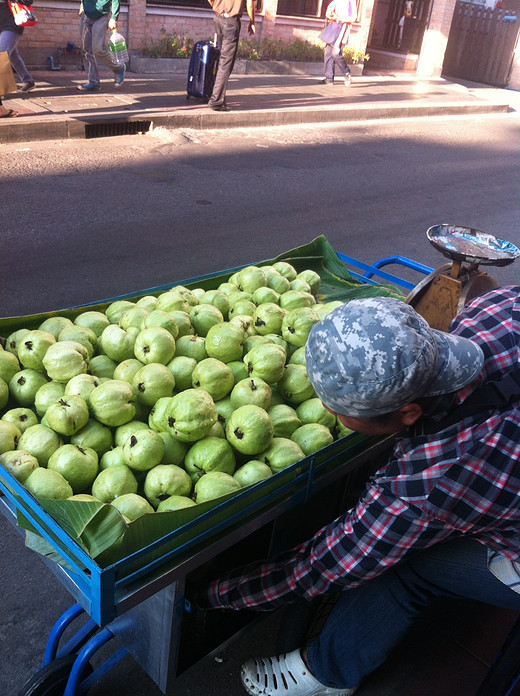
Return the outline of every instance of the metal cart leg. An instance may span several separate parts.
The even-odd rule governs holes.
[[[80,615],[84,613],[84,609],[79,604],[75,604],[61,615],[54,625],[49,636],[43,660],[42,667],[50,663],[56,656],[59,642],[66,628]]]

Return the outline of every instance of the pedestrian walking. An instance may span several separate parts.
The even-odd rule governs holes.
[[[241,26],[241,19],[245,3],[249,20],[248,31],[249,35],[254,35],[256,31],[255,25],[254,8],[255,0],[208,0],[214,12],[215,29],[217,37],[217,44],[220,50],[220,59],[213,89],[208,105],[215,111],[230,111],[225,101],[228,81],[234,66],[238,49]]]
[[[350,34],[351,25],[355,20],[357,16],[357,9],[355,0],[333,0],[328,6],[326,12],[326,18],[328,22],[334,24],[337,28],[337,38],[331,43],[326,43],[324,51],[324,69],[325,77],[320,83],[334,85],[334,66],[337,65],[343,76],[345,85],[350,87],[351,81],[351,77],[350,70],[343,55],[343,47],[347,44]]]
[[[24,32],[24,28],[16,25],[15,21],[7,0],[0,0],[0,52],[4,51],[8,53],[10,63],[17,74],[22,84],[18,88],[18,92],[23,93],[27,93],[31,91],[35,88],[35,83],[32,76],[28,70],[18,50],[18,44]]]
[[[114,85],[119,88],[124,82],[126,69],[125,65],[115,65],[112,61],[110,53],[106,47],[106,39],[107,29],[116,30],[120,9],[120,0],[83,0],[80,8],[81,22],[80,30],[81,34],[81,49],[85,62],[88,82],[77,87],[82,91],[96,91],[100,89],[100,80],[98,68],[98,61],[114,72]]]
[[[357,504],[301,545],[264,562],[226,573],[208,584],[198,595],[198,607],[269,610],[297,599],[309,601],[331,592],[340,592],[338,600],[319,636],[301,648],[275,658],[251,659],[242,666],[242,682],[253,696],[351,696],[367,676],[385,661],[419,615],[437,598],[466,598],[520,611],[520,408],[520,286],[509,286],[489,291],[471,301],[452,322],[449,333],[434,330],[408,303],[392,298],[355,299],[338,308],[311,329],[305,351],[307,372],[318,397],[343,425],[355,431],[375,436],[400,433],[388,462],[371,477]]]

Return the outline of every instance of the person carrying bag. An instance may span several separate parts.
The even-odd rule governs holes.
[[[318,38],[326,44],[324,54],[324,67],[325,77],[320,83],[334,85],[334,65],[336,64],[344,76],[344,84],[350,87],[351,81],[350,71],[342,52],[343,47],[348,41],[351,25],[357,18],[357,9],[355,0],[332,0],[326,11],[327,24]]]

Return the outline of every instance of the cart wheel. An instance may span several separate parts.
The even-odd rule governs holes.
[[[72,667],[76,658],[76,654],[70,654],[55,659],[38,671],[31,677],[27,681],[17,696],[63,696]],[[85,677],[92,674],[93,670],[90,664],[87,663],[84,670],[83,675]]]

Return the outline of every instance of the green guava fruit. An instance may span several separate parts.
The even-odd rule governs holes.
[[[101,458],[99,464],[100,471],[107,469],[113,466],[126,466],[125,461],[123,455],[123,451],[122,446],[117,446],[112,449],[104,453]]]
[[[266,336],[263,336],[259,334],[255,334],[251,336],[248,336],[244,342],[243,349],[244,347],[244,356],[254,347],[260,344],[273,343],[271,339]]]
[[[150,429],[142,429],[136,431],[127,438],[123,446],[123,455],[125,462],[132,470],[139,471],[148,471],[160,463],[164,453],[164,444],[162,439],[158,433]]]
[[[258,306],[262,304],[271,303],[278,304],[280,294],[271,288],[265,286],[259,288],[255,290],[252,296],[252,301]]]
[[[190,477],[184,469],[174,465],[158,465],[147,473],[144,484],[144,492],[146,497],[153,507],[157,508],[160,502],[168,498],[173,495],[189,496],[192,489],[192,482]]]
[[[252,404],[267,410],[270,405],[272,391],[270,387],[265,381],[260,378],[247,378],[237,383],[233,388],[230,395],[230,400],[231,404],[234,409],[247,404]]]
[[[5,351],[13,353],[17,358],[18,354],[18,344],[29,331],[29,330],[24,328],[16,331],[10,334],[7,338],[5,344]]]
[[[176,356],[166,365],[173,375],[175,382],[175,389],[179,392],[192,387],[192,374],[197,362],[195,359],[187,356]]]
[[[15,374],[21,370],[21,367],[17,356],[7,350],[0,350],[0,376],[7,384]]]
[[[135,358],[130,358],[118,364],[117,364],[113,372],[112,377],[114,379],[125,381],[132,385],[134,376],[145,365]]]
[[[34,403],[36,394],[40,387],[48,381],[44,374],[30,368],[26,368],[16,373],[9,382],[9,393],[16,403],[23,407],[31,407]]]
[[[136,303],[137,306],[144,307],[150,312],[154,311],[156,309],[158,300],[155,296],[151,295],[147,295],[140,298]]]
[[[139,495],[134,493],[129,493],[120,496],[113,500],[110,504],[121,512],[123,516],[131,521],[133,521],[145,514],[149,514],[154,512],[153,508],[146,499]]]
[[[107,426],[94,419],[90,418],[85,426],[71,436],[70,443],[83,448],[93,449],[100,458],[106,452],[112,448],[113,442],[112,430]]]
[[[175,317],[171,314],[162,310],[154,309],[144,319],[142,328],[161,327],[168,331],[175,340],[179,334],[179,328]]]
[[[46,319],[39,325],[38,330],[48,332],[52,334],[57,341],[58,339],[59,333],[65,328],[69,326],[73,323],[69,318],[61,316],[51,316]]]
[[[239,483],[243,487],[252,485],[272,476],[272,472],[269,466],[263,462],[258,460],[251,460],[243,465],[234,472],[233,476]]]
[[[206,501],[215,499],[230,493],[238,493],[241,488],[240,483],[232,476],[224,472],[214,471],[206,474],[198,480],[194,487],[194,492],[195,502],[198,504]]]
[[[290,281],[284,276],[271,266],[262,267],[267,280],[267,287],[275,291],[279,295],[286,292],[290,289]]]
[[[239,296],[237,295],[241,292],[235,283],[225,282],[219,285],[217,289],[224,294],[227,298],[229,303],[231,303],[234,297]],[[228,309],[229,312],[229,306]]]
[[[228,419],[234,409],[231,404],[230,397],[226,395],[226,397],[215,402],[215,405],[217,413],[217,422],[218,422],[225,427]]]
[[[0,410],[4,408],[7,404],[9,399],[9,387],[7,383],[0,376]]]
[[[197,363],[192,374],[192,385],[194,389],[202,389],[209,393],[214,401],[222,399],[230,392],[234,385],[233,373],[230,367],[218,359],[212,358],[207,358]]]
[[[83,345],[73,341],[58,341],[47,349],[42,361],[49,379],[60,382],[66,383],[73,377],[79,374],[87,372],[88,364],[88,352]]]
[[[238,452],[248,455],[256,455],[268,448],[273,438],[273,424],[266,410],[258,406],[249,404],[249,405],[240,406],[231,413],[226,426],[226,437],[228,441]]]
[[[277,473],[289,466],[303,459],[305,454],[298,444],[290,439],[286,438],[273,438],[269,447],[258,455],[258,459],[269,466],[273,473]]]
[[[183,464],[185,455],[188,450],[188,445],[175,438],[165,431],[161,431],[158,433],[162,440],[164,445],[164,454],[159,464],[166,465],[171,464],[179,466]]]
[[[290,311],[284,318],[282,322],[282,336],[287,342],[295,346],[300,347],[305,346],[310,330],[319,320],[317,313],[309,307],[302,307]]]
[[[109,324],[103,331],[99,339],[100,344],[105,355],[116,363],[122,362],[125,360],[136,357],[134,354],[134,347],[137,337],[140,333],[138,328],[130,327],[126,330],[117,324]]]
[[[234,317],[244,315],[253,318],[257,308],[254,302],[250,300],[242,298],[237,298],[232,304],[230,308],[228,316],[229,316],[230,320]]]
[[[89,419],[89,410],[87,404],[83,398],[75,395],[64,396],[48,407],[45,414],[48,425],[56,432],[66,436],[70,436],[77,432],[85,426]]]
[[[245,339],[245,333],[242,327],[236,323],[224,322],[210,328],[206,336],[205,345],[208,356],[220,360],[226,364],[232,361],[238,360],[242,357],[243,351],[243,343]]]
[[[136,304],[128,300],[116,300],[109,305],[105,311],[106,316],[111,324],[118,324],[120,318],[125,312]]]
[[[175,356],[184,356],[192,358],[199,362],[208,357],[205,338],[201,336],[190,335],[186,335],[179,338],[176,343]]]
[[[336,424],[336,416],[327,410],[319,398],[315,397],[302,402],[297,408],[296,412],[302,424],[313,423],[319,423],[325,426],[332,431]]]
[[[140,430],[145,430],[149,428],[149,425],[145,422],[136,419],[132,419],[132,420],[122,425],[117,427],[114,432],[114,442],[115,446],[123,446],[127,439],[130,435],[135,433]]]
[[[70,379],[66,384],[64,388],[64,395],[69,396],[73,395],[82,397],[88,404],[88,402],[91,392],[101,383],[99,378],[91,374],[81,374]],[[50,385],[54,384],[51,382],[45,387],[50,390],[49,384]]]
[[[193,327],[189,316],[189,312],[181,311],[177,311],[173,310],[173,311],[168,312],[175,320],[177,324],[178,332],[177,336],[174,337],[176,340],[182,336],[189,335],[194,335],[195,332]]]
[[[336,426],[334,432],[334,434],[337,439],[341,439],[343,437],[348,436],[354,433],[354,431],[350,429],[345,426],[337,419]]]
[[[165,365],[171,361],[175,353],[176,345],[175,340],[169,331],[159,326],[151,326],[140,331],[136,339],[134,346],[134,356],[144,364],[157,363]]]
[[[315,452],[332,443],[334,439],[329,429],[325,426],[318,423],[309,423],[301,426],[291,434],[291,439],[299,445],[305,454],[307,456]]]
[[[273,433],[274,437],[278,437],[289,438],[296,429],[302,425],[295,409],[284,403],[272,406],[268,409],[268,413],[273,423]]]
[[[309,284],[312,295],[316,295],[320,287],[321,283],[321,279],[320,275],[316,272],[310,269],[305,269],[297,274],[297,278],[302,280]]]
[[[292,354],[288,362],[290,364],[296,364],[306,366],[305,349],[305,344],[304,346],[298,347],[296,349]]]
[[[168,431],[168,411],[171,400],[172,397],[161,397],[154,405],[150,411],[148,419],[148,426],[153,430],[159,432],[164,431]]]
[[[96,335],[99,339],[104,329],[110,324],[109,318],[103,313],[95,310],[89,310],[78,315],[74,320],[74,324],[88,328],[90,328]]]
[[[58,337],[59,342],[68,341],[72,341],[82,344],[87,350],[89,359],[93,356],[95,348],[97,344],[97,337],[95,333],[92,329],[71,324],[70,326],[64,328],[60,333]]]
[[[21,449],[4,451],[0,456],[0,465],[23,485],[31,473],[39,467],[39,463],[35,456],[26,451]]]
[[[27,428],[28,428],[39,423],[37,415],[30,409],[25,407],[20,407],[11,409],[5,412],[1,418],[2,420],[13,423],[20,431],[23,434]]]
[[[268,384],[272,384],[278,382],[282,377],[285,371],[286,353],[285,349],[281,346],[273,343],[267,343],[254,346],[244,357],[243,361],[247,367],[249,376],[254,379],[260,378]]]
[[[122,380],[110,380],[101,384],[91,392],[89,400],[93,415],[100,422],[110,427],[116,427],[125,423],[133,419],[135,414],[135,406],[131,403],[134,396],[133,388],[126,382]]]
[[[27,478],[24,483],[25,488],[36,498],[65,500],[73,495],[73,490],[68,482],[59,472],[46,468],[38,467]]]
[[[218,308],[210,304],[202,304],[192,308],[190,312],[190,319],[196,333],[200,336],[205,337],[211,327],[224,321],[223,315]]]
[[[122,328],[126,330],[131,327],[141,330],[145,319],[148,316],[149,312],[145,307],[135,305],[135,306],[126,310],[121,316],[118,323]]]
[[[293,265],[286,261],[277,261],[272,264],[273,268],[285,277],[290,281],[295,279],[297,276],[297,272]]]
[[[157,309],[171,313],[175,311],[181,311],[189,314],[190,308],[191,306],[183,295],[173,290],[170,290],[158,296]]]
[[[239,271],[237,275],[237,286],[241,291],[252,293],[259,288],[267,286],[267,280],[263,271],[260,267],[254,266],[247,266]]]
[[[215,404],[211,396],[205,391],[201,389],[188,389],[174,396],[166,410],[168,426],[168,432],[174,437],[184,442],[194,442],[201,439],[207,435],[217,419],[217,414]]]
[[[239,360],[227,363],[231,370],[233,375],[234,385],[243,379],[248,378],[248,371],[246,366],[243,361],[237,361]]]
[[[295,404],[299,404],[306,400],[316,396],[314,389],[307,374],[306,368],[301,365],[297,365],[287,364],[282,378],[277,384],[277,388],[285,400]]]
[[[239,314],[237,315],[230,316],[229,323],[234,324],[240,326],[243,330],[245,335],[244,339],[257,333],[254,324],[254,320],[252,315],[246,314]]]
[[[24,367],[43,372],[43,359],[47,351],[56,341],[53,335],[47,331],[34,330],[25,335],[18,345],[18,359]]]
[[[104,503],[111,503],[115,498],[128,493],[136,493],[138,488],[137,481],[131,469],[124,464],[111,466],[99,472],[92,485],[92,495]]]
[[[55,471],[62,475],[68,482],[72,488],[74,493],[78,493],[86,491],[92,484],[98,473],[98,456],[94,450],[90,448],[84,448],[71,444],[64,444],[52,453],[48,461],[47,469]]]
[[[335,309],[343,305],[344,303],[340,301],[333,301],[323,304],[316,304],[315,310],[319,316],[320,320],[322,320]]]
[[[277,304],[270,302],[258,305],[253,315],[254,326],[257,333],[264,336],[272,333],[279,334],[281,331],[283,319],[287,312]]]
[[[133,379],[132,384],[136,397],[137,401],[151,408],[156,403],[159,398],[171,397],[175,386],[175,380],[173,374],[166,365],[159,363],[149,363],[137,371]]]
[[[118,363],[105,354],[99,354],[91,358],[89,365],[89,372],[95,377],[99,379],[105,378],[106,379],[112,379]]]
[[[30,427],[23,433],[18,442],[18,448],[27,451],[36,458],[42,467],[46,467],[48,463],[50,456],[63,444],[62,441],[56,432],[47,426],[41,424],[37,424]]]
[[[195,506],[196,504],[191,498],[184,496],[177,495],[173,495],[161,501],[158,506],[156,512],[168,512]]]
[[[92,502],[101,503],[98,499],[91,495],[86,493],[78,493],[80,494],[76,494],[69,497],[68,500],[80,502]]]
[[[290,290],[293,290],[307,293],[312,295],[310,285],[305,281],[301,279],[297,278],[290,282]]]
[[[42,418],[49,405],[57,401],[65,395],[66,391],[66,384],[53,381],[45,383],[39,388],[34,397],[34,406],[38,415]]]
[[[7,451],[15,450],[22,433],[14,423],[0,419],[0,454]]]
[[[213,289],[205,292],[199,300],[200,304],[210,304],[217,308],[226,320],[230,307],[230,301],[227,295],[222,291],[218,289]]]
[[[315,298],[309,293],[293,290],[289,290],[281,295],[279,303],[281,307],[289,312],[295,309],[305,307],[313,307],[316,303]]]
[[[231,446],[227,440],[215,437],[208,436],[192,445],[186,454],[184,461],[184,466],[190,477],[194,483],[203,475],[211,471],[221,471],[232,475],[236,467],[235,455]]]

